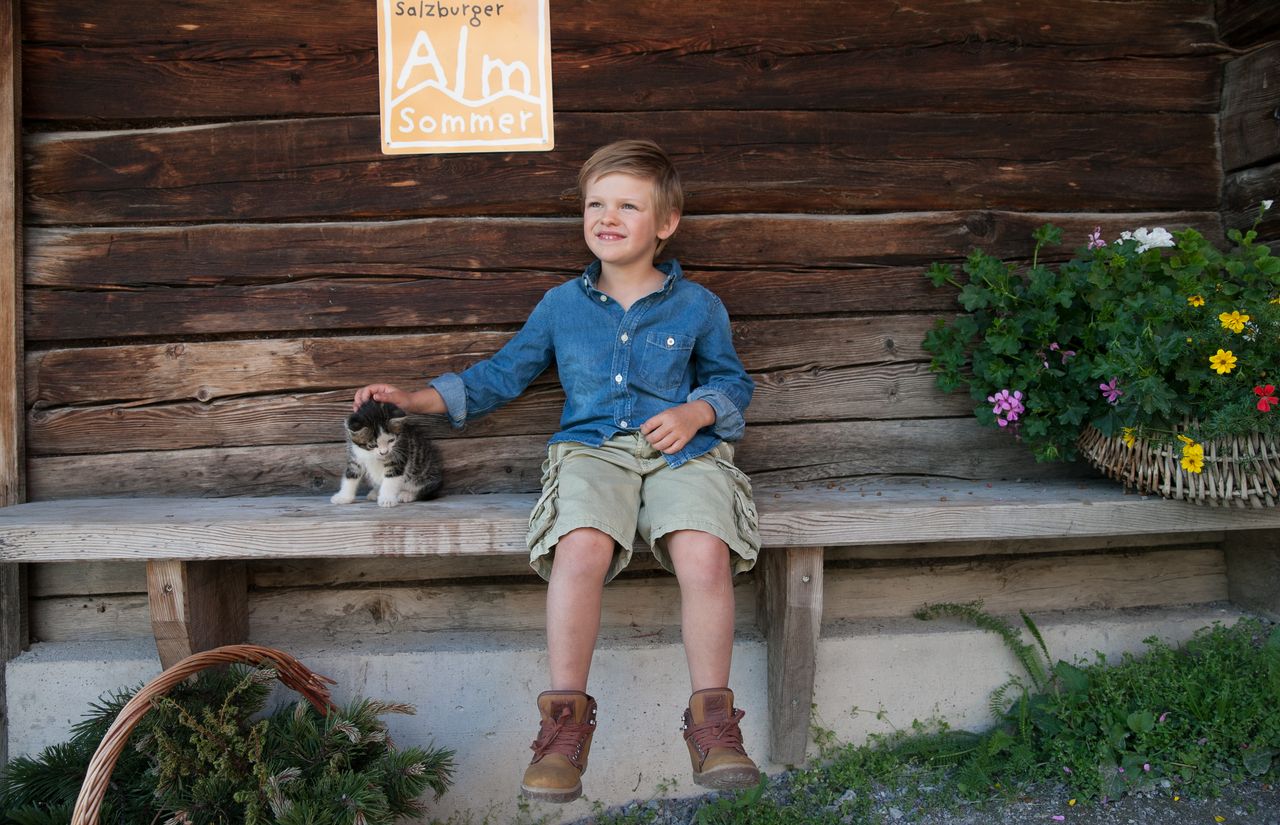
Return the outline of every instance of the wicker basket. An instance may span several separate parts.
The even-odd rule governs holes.
[[[1280,441],[1255,433],[1248,436],[1204,442],[1204,471],[1192,474],[1180,466],[1181,445],[1138,439],[1132,447],[1126,446],[1119,436],[1108,437],[1090,424],[1081,435],[1077,445],[1087,460],[1110,477],[1144,493],[1214,506],[1275,507],[1280,493]]]
[[[322,713],[327,714],[332,707],[327,685],[334,684],[333,680],[313,673],[291,656],[275,649],[250,645],[230,645],[198,653],[181,660],[145,686],[124,706],[99,745],[91,760],[73,812],[71,825],[97,825],[100,807],[114,767],[134,727],[151,707],[152,699],[162,695],[197,672],[212,666],[237,663],[268,666],[276,669],[280,681],[300,694]]]

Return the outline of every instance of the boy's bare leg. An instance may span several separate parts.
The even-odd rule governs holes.
[[[555,549],[547,596],[547,634],[552,690],[585,692],[592,658],[599,630],[603,585],[614,553],[614,540],[608,535],[592,528],[579,528],[561,537]]]
[[[698,530],[683,530],[666,534],[665,540],[678,579],[681,597],[682,633],[693,691],[728,687],[734,631],[734,597],[728,545],[716,536]]]

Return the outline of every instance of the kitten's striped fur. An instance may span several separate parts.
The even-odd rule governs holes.
[[[427,434],[425,425],[409,418],[405,412],[395,405],[369,400],[346,419],[348,460],[339,491],[330,498],[333,504],[348,504],[354,502],[361,479],[367,479],[372,487],[367,497],[385,508],[401,503],[433,498],[442,484],[442,466],[438,452]]]

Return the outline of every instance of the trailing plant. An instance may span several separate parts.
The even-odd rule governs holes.
[[[1136,439],[1179,445],[1186,471],[1202,472],[1204,440],[1258,433],[1280,436],[1280,397],[1276,396],[1280,361],[1280,259],[1256,242],[1256,230],[1228,232],[1232,247],[1222,252],[1196,230],[1137,229],[1108,244],[1098,228],[1072,260],[1055,267],[1038,262],[1042,249],[1062,243],[1062,231],[1048,223],[1034,233],[1035,247],[1030,267],[1025,270],[977,250],[967,258],[962,281],[951,266],[935,263],[926,273],[935,286],[952,285],[966,314],[938,324],[924,339],[940,389],[951,392],[968,386],[979,422],[1013,434],[1031,448],[1038,460],[1071,460],[1076,454],[1076,440],[1088,423],[1132,446]],[[1272,204],[1264,200],[1258,220]]]
[[[277,675],[269,668],[206,671],[153,702],[152,709],[137,725],[112,774],[112,782],[99,813],[103,825],[162,823],[171,825],[378,825],[425,812],[418,798],[430,789],[438,800],[452,782],[454,752],[447,749],[395,748],[380,715],[414,712],[408,705],[359,700],[322,716],[307,701],[281,707],[266,717],[260,716]],[[113,693],[91,708],[88,717],[73,727],[70,741],[49,747],[36,758],[20,757],[11,761],[0,784],[0,825],[66,825],[94,750],[121,709],[137,689]]]

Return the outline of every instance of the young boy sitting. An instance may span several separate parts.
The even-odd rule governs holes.
[[[370,384],[356,392],[355,407],[370,399],[391,402],[413,413],[446,413],[456,428],[514,399],[553,362],[566,395],[559,431],[550,439],[541,495],[529,519],[530,565],[548,582],[547,618],[550,688],[536,699],[542,722],[522,784],[524,796],[563,803],[579,797],[596,720],[596,700],[585,692],[599,627],[603,586],[628,565],[636,535],[650,546],[659,564],[677,576],[681,597],[682,633],[693,692],[684,716],[684,734],[696,783],[713,789],[755,786],[760,772],[745,752],[729,682],[734,625],[733,575],[753,567],[760,542],[749,479],[733,465],[731,442],[741,438],[754,385],[734,351],[726,308],[711,291],[684,279],[677,261],[654,262],[679,224],[684,201],[677,172],[662,149],[649,141],[625,140],[595,151],[579,173],[585,243],[597,259],[578,277],[546,292],[519,333],[492,358],[435,379],[425,388],[410,393],[385,384]]]

